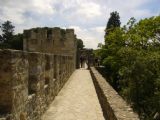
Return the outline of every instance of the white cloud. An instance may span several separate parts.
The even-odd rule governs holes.
[[[70,22],[73,22],[74,19],[74,22],[78,23],[82,23],[86,24],[84,23],[95,20],[95,18],[99,17],[99,18],[103,16],[101,9],[102,11],[100,4],[97,3],[92,1],[93,0],[69,0],[71,1],[67,0],[59,0],[62,2],[59,2],[61,7],[62,8],[57,10],[59,11],[56,11],[60,14],[59,15],[65,19]]]
[[[1,16],[1,20],[3,21],[7,20],[14,21],[16,23],[22,24],[23,23],[25,19],[23,15],[23,11],[22,10],[17,8],[13,9],[9,9],[8,7],[4,7],[3,10],[3,14]]]
[[[96,49],[98,44],[99,43],[103,43],[104,29],[105,28],[101,26],[93,28],[88,29],[84,28],[82,28],[79,26],[70,26],[70,28],[74,28],[75,32],[77,36],[77,38],[78,38],[82,39],[86,48],[92,48]]]
[[[17,33],[23,33],[23,30],[32,28],[37,27],[41,27],[40,23],[38,22],[37,22],[31,18],[28,18],[27,20],[27,24],[24,24],[18,25],[18,28],[16,24],[15,31]]]
[[[0,11],[1,19],[2,21],[9,20],[13,21],[16,24],[24,24],[29,20],[30,20],[29,16],[25,16],[25,13],[28,12],[33,13],[35,14],[44,16],[49,15],[51,16],[52,15],[55,13],[55,10],[53,6],[51,5],[55,2],[51,0],[26,0],[28,1],[22,0],[0,0],[0,7],[1,13]]]
[[[105,26],[96,26],[98,27],[91,28],[89,29],[95,32],[96,33],[100,34],[104,34]]]
[[[33,13],[34,11],[40,14],[45,15],[45,14],[49,15],[53,15],[55,13],[55,9],[54,6],[51,6],[55,3],[57,3],[53,0],[32,0],[32,6],[33,4],[32,9]]]
[[[80,15],[81,16],[86,17],[88,19],[98,17],[100,17],[102,14],[101,10],[100,5],[92,2],[88,2],[88,4],[86,1],[85,3],[82,3],[79,5],[79,9],[77,9],[76,14]]]
[[[120,14],[121,20],[123,24],[127,22],[130,19],[128,18],[135,17],[137,19],[148,17],[153,16],[151,15],[156,15],[155,13],[151,12],[151,10],[143,8],[143,6],[144,8],[146,4],[151,2],[153,0],[122,0],[124,1],[116,0],[108,0],[103,3],[106,3],[104,6],[107,12],[106,15],[107,13],[107,19],[108,19],[110,15],[108,14],[113,11],[118,11]]]
[[[114,11],[118,11],[120,13],[121,21],[124,25],[127,22],[130,17],[135,17],[136,19],[140,19],[145,17],[149,17],[157,14],[160,11],[157,11],[153,12],[152,10],[145,8],[145,5],[154,1],[155,0],[98,0],[0,0],[0,17],[1,15],[0,21],[4,21],[9,20],[13,22],[16,26],[16,31],[21,33],[24,29],[28,29],[33,27],[44,26],[63,26],[67,27],[71,26],[71,27],[75,28],[75,31],[78,37],[84,40],[85,46],[91,48],[96,48],[98,43],[104,41],[104,30],[108,19],[110,15],[110,12]],[[159,9],[158,7],[157,10]]]

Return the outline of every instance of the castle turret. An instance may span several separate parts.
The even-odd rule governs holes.
[[[28,30],[24,30],[24,51],[39,52],[48,53],[59,54],[63,54],[63,53],[72,55],[73,54],[75,53],[76,49],[76,37],[73,29],[61,29],[57,27],[53,28],[35,28]]]

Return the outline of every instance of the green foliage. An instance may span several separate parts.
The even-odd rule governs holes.
[[[95,56],[101,59],[102,60],[107,57],[106,56],[107,49],[106,49],[102,47],[101,49],[94,50],[94,52]]]
[[[77,49],[83,49],[84,47],[83,41],[81,39],[77,39]]]
[[[98,46],[96,47],[101,48],[103,47],[103,44],[102,43],[98,43]]]
[[[110,79],[109,81],[114,88],[125,98],[140,115],[141,119],[146,120],[152,120],[153,117],[156,111],[160,113],[160,15],[155,17],[147,18],[136,23],[136,20],[132,17],[127,24],[123,28],[118,27],[114,27],[105,37],[105,45],[100,49],[98,54],[103,58],[102,62],[106,69],[107,74]]]
[[[3,23],[1,27],[2,35],[0,35],[0,48],[3,49],[13,49],[22,50],[23,48],[23,34],[20,34],[14,35],[14,28],[15,28],[10,21],[7,21]]]
[[[8,43],[7,42],[13,39],[13,37],[14,27],[10,21],[7,21],[3,23],[1,27],[2,33],[2,42]]]
[[[106,35],[110,32],[108,31],[112,31],[113,28],[120,27],[121,22],[120,21],[120,17],[118,12],[116,11],[110,13],[110,17],[107,24],[105,31],[106,32],[105,35]]]
[[[118,12],[116,11],[110,13],[110,17],[107,24],[107,29],[109,29],[113,27],[120,27],[121,22],[120,21],[120,17]]]
[[[23,50],[23,34],[19,34],[21,33],[14,35],[13,39],[14,40],[10,41],[11,49],[22,50]]]

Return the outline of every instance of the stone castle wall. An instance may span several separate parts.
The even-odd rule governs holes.
[[[97,70],[93,67],[91,67],[90,71],[93,79],[93,83],[94,83],[99,100],[103,111],[103,114],[106,120],[139,120],[141,119],[137,116],[139,115],[132,111],[134,110],[118,95],[118,94],[107,82]]]
[[[24,30],[24,49],[25,51],[38,52],[48,53],[59,54],[70,54],[70,55],[75,53],[76,40],[76,36],[73,29],[61,29],[57,27],[53,28],[35,28],[28,30]]]
[[[77,48],[76,36],[73,29],[62,29],[57,27],[53,28],[49,28],[45,27],[47,28],[35,28],[28,30],[24,30],[24,43],[23,45],[24,51],[34,52],[38,52],[47,53],[57,54],[73,55],[74,57],[73,61],[75,68],[76,66],[75,62],[76,60],[76,46]]]
[[[0,120],[40,120],[42,115],[46,110],[49,105],[53,100],[70,76],[75,69],[76,44],[75,37],[73,30],[66,30],[65,37],[64,41],[57,41],[61,39],[60,35],[59,28],[48,29],[53,32],[52,36],[49,42],[47,41],[46,36],[48,28],[39,28],[37,29],[33,29],[24,31],[24,51],[12,50],[0,50],[0,66],[1,64],[0,71]],[[59,44],[59,47],[55,46]],[[37,30],[35,34],[35,30]]]

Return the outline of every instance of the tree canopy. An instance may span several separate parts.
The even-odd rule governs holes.
[[[83,41],[81,39],[77,39],[77,49],[83,49],[84,47]]]
[[[105,45],[98,51],[102,61],[101,61],[105,67],[105,72],[109,78],[109,82],[119,93],[122,97],[126,99],[137,112],[142,120],[152,120],[154,115],[156,112],[160,113],[160,56],[160,16],[154,16],[156,17],[147,18],[136,22],[135,18],[131,18],[125,26],[121,27],[117,27],[118,25],[108,33],[105,37]],[[108,22],[108,29],[110,25]]]
[[[23,34],[20,34],[14,35],[14,28],[16,27],[11,24],[13,23],[9,21],[5,21],[1,26],[2,35],[0,35],[0,48],[3,49],[5,48],[6,50],[6,48],[11,49],[15,49],[22,50],[23,48]]]
[[[121,24],[120,19],[119,13],[116,11],[110,13],[110,17],[107,23],[107,25],[105,31],[105,37],[107,35],[109,31],[113,29],[113,28],[120,27]]]
[[[10,21],[7,21],[3,23],[1,27],[2,33],[2,40],[3,42],[7,42],[13,39],[14,27]]]

